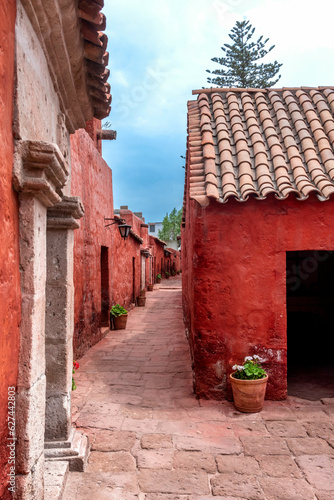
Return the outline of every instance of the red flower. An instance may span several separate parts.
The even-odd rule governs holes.
[[[73,366],[76,371],[80,366],[78,362],[74,361],[73,362]]]

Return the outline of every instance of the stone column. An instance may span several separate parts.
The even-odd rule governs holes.
[[[44,436],[45,414],[45,390],[46,386],[45,369],[45,294],[46,272],[46,220],[47,208],[62,200],[57,191],[61,189],[67,180],[68,172],[66,165],[57,145],[40,141],[20,141],[15,142],[13,173],[13,184],[19,195],[19,223],[22,306],[22,320],[20,330],[20,347],[18,381],[16,405],[16,427],[17,435],[16,458],[16,471],[17,477],[15,498],[40,500],[44,499]]]
[[[76,220],[83,216],[84,211],[80,199],[76,197],[64,197],[62,201],[53,207],[48,209],[47,216],[47,270],[46,287],[45,334],[46,374],[46,406],[45,441],[67,442],[70,438],[71,426],[71,402],[73,351],[74,303],[73,270],[73,252],[74,230],[80,226]]]

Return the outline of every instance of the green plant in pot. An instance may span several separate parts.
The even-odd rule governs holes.
[[[114,328],[115,330],[126,329],[128,311],[119,304],[117,304],[113,306],[112,307],[110,311],[110,320],[111,324],[113,321]]]
[[[265,396],[268,378],[267,374],[260,364],[264,361],[256,354],[252,356],[246,356],[242,365],[234,365],[232,368],[234,372],[230,374],[230,379],[232,387],[235,408],[241,412],[250,413],[254,413],[262,410]]]
[[[167,270],[165,273],[165,278],[168,279],[169,279],[170,275],[170,274]]]
[[[160,283],[162,278],[160,273],[158,273],[156,278],[156,282],[159,283]]]

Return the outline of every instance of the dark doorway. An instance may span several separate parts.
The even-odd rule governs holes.
[[[109,305],[110,307],[109,300],[109,270],[108,247],[101,246],[101,260],[100,264],[101,274],[101,326],[109,326]]]
[[[136,299],[136,272],[135,257],[133,257],[132,260],[132,302],[135,303]]]
[[[334,367],[332,351],[332,343],[334,319],[334,251],[303,251],[287,252],[287,347],[288,369],[288,395],[311,400],[317,400],[328,397],[334,397]]]

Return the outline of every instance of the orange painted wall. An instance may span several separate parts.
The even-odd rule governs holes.
[[[74,350],[74,357],[81,357],[88,349],[102,338],[101,324],[101,246],[107,248],[109,273],[109,304],[111,303],[112,291],[111,270],[113,263],[113,232],[105,228],[104,217],[113,217],[112,171],[102,158],[96,146],[96,141],[84,130],[80,128],[71,138],[72,178],[71,190],[72,196],[79,196],[83,203],[85,211],[84,217],[80,221],[80,229],[74,230],[74,285],[75,289]]]
[[[16,387],[17,379],[19,340],[20,308],[21,299],[20,290],[19,259],[18,234],[18,202],[16,194],[12,188],[13,144],[12,124],[13,116],[14,59],[14,39],[16,4],[14,0],[7,0],[0,3],[0,112],[1,116],[0,125],[1,162],[0,179],[0,211],[1,215],[0,236],[0,260],[1,264],[0,279],[0,329],[1,333],[0,374],[0,498],[4,500],[11,498],[7,485],[8,461],[8,427],[7,420],[8,410],[7,403],[8,387]]]
[[[269,375],[267,398],[279,400],[286,397],[287,377],[286,255],[286,251],[315,250],[334,250],[334,200],[320,202],[315,197],[302,202],[291,197],[283,202],[271,197],[262,201],[251,199],[242,204],[232,200],[223,205],[213,202],[206,208],[202,208],[194,201],[186,201],[186,226],[182,233],[183,271],[183,305],[193,358],[196,382],[196,392],[200,397],[221,399],[231,394],[227,377],[232,370],[233,364],[242,362],[245,356],[257,353],[267,359],[266,367]]]

